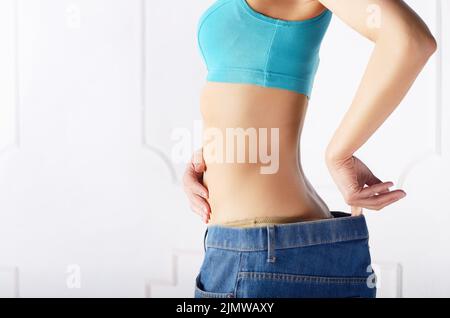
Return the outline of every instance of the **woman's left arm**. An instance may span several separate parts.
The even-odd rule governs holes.
[[[375,43],[375,47],[360,84],[353,100],[327,147],[325,156],[327,165],[333,179],[343,195],[345,200],[352,208],[352,214],[360,214],[363,207],[378,210],[404,197],[406,193],[400,189],[392,191],[387,189],[394,184],[390,182],[382,183],[360,160],[353,155],[374,133],[390,115],[400,103],[407,93],[430,57],[436,49],[436,42],[425,23],[406,3],[400,0],[318,0],[328,8],[348,25],[359,33]],[[365,183],[368,187],[364,188]]]
[[[437,47],[435,39],[422,19],[402,0],[318,0],[325,6],[356,31],[375,43],[374,50],[361,82],[351,105],[330,143],[326,153],[328,158],[342,159],[350,156],[368,140],[400,103],[407,93],[429,58],[433,54]]]

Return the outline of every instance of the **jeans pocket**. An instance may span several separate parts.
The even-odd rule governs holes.
[[[240,272],[238,276],[238,282],[236,290],[236,297],[243,298],[341,298],[354,297],[371,298],[375,296],[375,290],[369,287],[367,283],[367,278],[363,277],[340,277],[318,276],[265,272]]]
[[[234,293],[217,292],[204,290],[203,286],[201,282],[201,273],[199,273],[196,278],[195,283],[195,298],[235,298]]]

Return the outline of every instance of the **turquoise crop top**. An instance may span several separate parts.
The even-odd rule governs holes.
[[[272,18],[256,11],[244,0],[216,0],[201,16],[198,26],[198,46],[208,70],[207,80],[213,82],[246,83],[267,87],[274,87],[294,91],[310,97],[315,75],[320,61],[319,52],[322,40],[331,21],[332,13],[327,9],[319,15],[310,19],[298,21],[290,21]]]

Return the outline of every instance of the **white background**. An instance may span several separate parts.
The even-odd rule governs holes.
[[[213,2],[209,0],[186,1],[182,0],[0,0],[0,296],[7,297],[176,297],[193,295],[193,280],[201,262],[204,226],[190,210],[180,184],[184,163],[171,155],[174,145],[173,132],[182,129],[192,133],[193,141],[189,153],[201,143],[194,133],[200,120],[199,95],[206,73],[197,48],[196,29],[199,16]],[[450,24],[441,17],[450,10],[449,0],[409,0],[409,4],[428,22],[439,43],[439,52],[433,57],[405,100],[383,126],[357,154],[383,180],[391,180],[408,194],[405,199],[379,212],[366,211],[371,237],[371,249],[379,280],[381,297],[450,297],[450,210],[448,206],[450,170],[450,97],[444,89],[449,86],[450,64],[445,57],[449,56]],[[321,63],[307,117],[302,140],[302,161],[308,177],[333,210],[348,210],[327,172],[322,159],[325,146],[350,103],[371,52],[372,44],[334,17],[321,52]]]

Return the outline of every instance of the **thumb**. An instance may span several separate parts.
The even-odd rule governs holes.
[[[352,216],[357,216],[362,214],[362,207],[352,206],[351,207],[351,212]]]
[[[194,166],[194,170],[198,173],[204,172],[206,169],[206,165],[204,161],[202,148],[201,148],[194,152],[192,159],[192,162]]]
[[[202,163],[194,163],[194,168],[196,173],[201,173],[205,171],[206,170],[206,166],[204,162],[200,162]]]
[[[369,186],[371,186],[375,184],[382,183],[382,181],[378,178],[369,170],[369,175],[366,181],[366,184]]]

